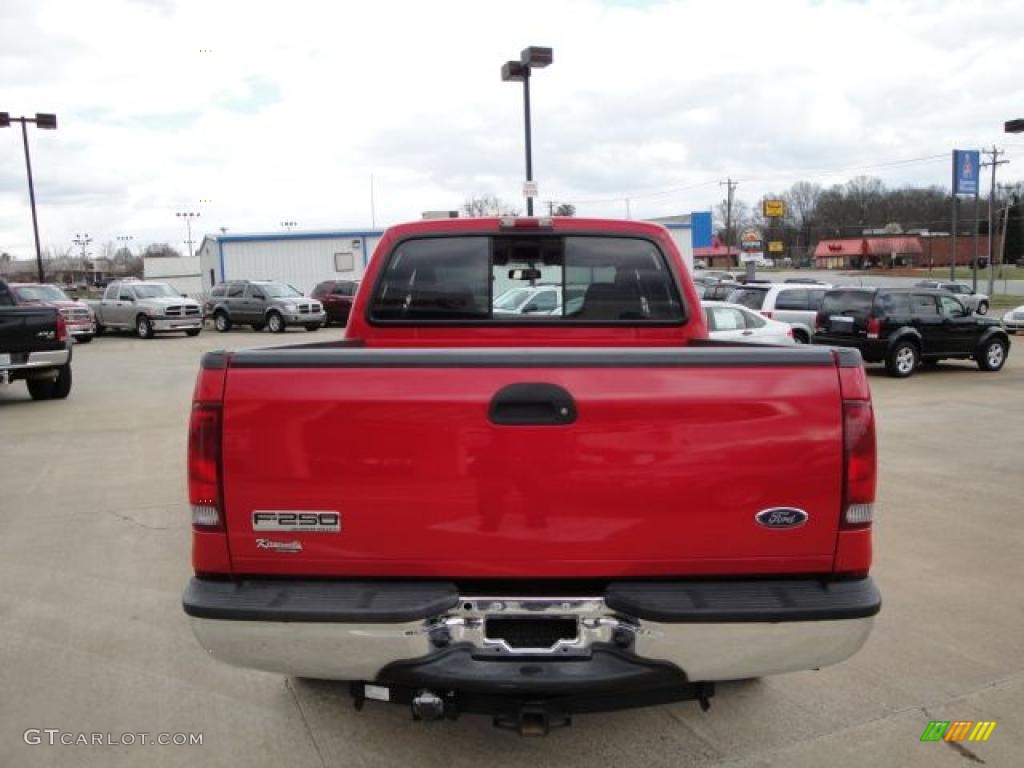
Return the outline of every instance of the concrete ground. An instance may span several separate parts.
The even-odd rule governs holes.
[[[871,375],[879,421],[881,471],[875,572],[885,603],[867,647],[851,660],[834,668],[721,686],[708,714],[692,703],[578,718],[574,727],[534,741],[496,730],[483,716],[427,725],[412,722],[404,708],[370,703],[361,715],[352,710],[344,684],[305,682],[229,667],[201,652],[180,609],[180,593],[190,574],[184,458],[190,395],[201,350],[280,343],[282,338],[240,331],[187,338],[103,338],[75,348],[75,388],[66,402],[33,403],[21,383],[0,390],[0,766],[460,766],[547,765],[570,766],[914,766],[1020,765],[1024,749],[1024,605],[1021,600],[1024,478],[1024,350],[1014,350],[1004,372],[986,375],[967,362],[946,364],[902,381]],[[24,743],[27,728],[73,733],[202,732],[202,746],[69,746]],[[988,743],[956,745],[918,741],[929,720],[994,720],[998,723]],[[287,336],[300,342],[340,335],[333,329]]]

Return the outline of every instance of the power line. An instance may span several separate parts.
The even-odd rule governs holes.
[[[774,181],[830,175],[859,171],[932,163],[941,160],[948,160],[948,153],[938,154],[870,164],[827,169],[822,168],[790,171],[780,175],[740,177],[738,181],[749,182]],[[607,197],[567,200],[565,202],[576,204],[591,204],[612,203],[670,195],[715,185],[718,180],[709,180],[689,185],[644,192],[634,192]]]

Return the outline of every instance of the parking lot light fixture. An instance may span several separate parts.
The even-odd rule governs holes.
[[[531,114],[529,81],[531,70],[535,68],[543,68],[549,66],[553,61],[553,49],[548,47],[531,46],[524,49],[521,53],[519,61],[510,60],[503,65],[501,71],[502,82],[523,82],[526,175],[526,182],[533,182]],[[527,194],[527,214],[533,217],[533,194]]]
[[[176,217],[183,218],[185,221],[187,228],[187,238],[186,242],[189,249],[189,257],[193,257],[193,242],[191,232],[191,222],[193,218],[197,218],[200,216],[200,212],[186,211],[176,212]]]
[[[1019,118],[1004,122],[1004,131],[1007,133],[1014,133],[1012,134],[1024,133],[1024,118]]]
[[[57,126],[57,119],[54,113],[36,113],[35,117],[12,117],[6,112],[0,112],[0,127],[9,127],[12,122],[21,122],[25,158],[28,181],[31,211],[37,262],[38,281],[41,283],[45,282],[37,218],[32,171],[26,125],[30,122],[35,123],[38,129],[55,130]]]

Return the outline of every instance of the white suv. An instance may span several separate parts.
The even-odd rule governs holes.
[[[814,334],[817,313],[820,308],[825,292],[831,288],[830,284],[770,283],[747,283],[734,290],[726,300],[760,312],[763,316],[789,324],[792,328],[794,340],[799,343],[810,343]]]

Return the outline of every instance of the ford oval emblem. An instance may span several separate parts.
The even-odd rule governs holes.
[[[784,529],[800,527],[807,522],[808,514],[801,509],[786,507],[764,509],[755,515],[756,522],[762,526],[775,529]]]

